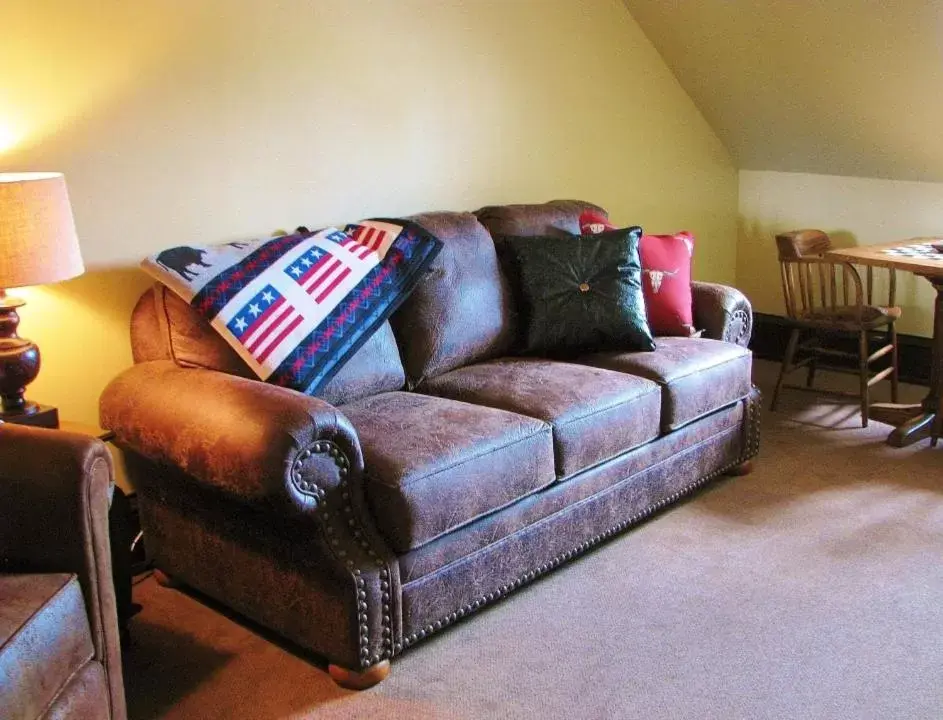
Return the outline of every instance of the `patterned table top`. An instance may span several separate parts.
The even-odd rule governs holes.
[[[943,242],[943,238],[912,238],[912,239],[879,245],[873,245],[831,250],[825,255],[831,259],[866,265],[893,268],[928,277],[943,278],[943,252],[936,251],[931,245]]]

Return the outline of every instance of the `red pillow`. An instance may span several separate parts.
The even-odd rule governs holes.
[[[579,218],[579,222],[581,234],[598,234],[610,230],[617,229],[609,221],[606,215],[592,211],[584,211]]]
[[[649,326],[655,336],[689,336],[694,333],[691,282],[691,267],[694,244],[694,237],[689,232],[681,232],[671,235],[643,235],[640,244],[640,258],[643,274],[643,289]],[[614,228],[605,216],[594,212],[584,212],[580,217],[580,226],[582,234],[593,234]]]
[[[670,235],[644,235],[640,242],[640,256],[643,272],[643,292],[645,296],[648,320],[653,334],[662,335],[688,336],[694,333],[693,312],[693,299],[691,287],[691,266],[695,239],[690,233],[683,231]]]

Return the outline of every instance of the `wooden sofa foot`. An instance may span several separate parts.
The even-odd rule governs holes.
[[[167,574],[161,570],[157,569],[153,569],[153,577],[159,585],[166,588],[175,589],[181,588],[183,584],[176,578]]]
[[[328,667],[329,674],[336,684],[346,689],[355,690],[364,690],[374,686],[385,679],[390,671],[390,664],[389,660],[384,660],[363,672],[359,672],[331,664]]]
[[[724,474],[735,477],[748,475],[754,470],[754,463],[751,459],[727,470]]]

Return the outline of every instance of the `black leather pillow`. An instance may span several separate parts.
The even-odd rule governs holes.
[[[602,350],[655,350],[655,345],[647,321],[641,282],[641,270],[638,247],[643,231],[638,226],[593,235],[575,236],[537,236],[533,237],[501,236],[496,239],[502,259],[518,298],[520,309],[520,326],[524,336],[524,352],[549,355]]]

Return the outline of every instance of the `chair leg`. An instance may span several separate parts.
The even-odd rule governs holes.
[[[772,396],[771,405],[771,410],[774,411],[777,409],[780,393],[784,382],[785,376],[790,372],[798,344],[800,333],[800,329],[794,328],[791,333],[784,356],[778,380]]]
[[[868,382],[869,378],[869,369],[868,360],[869,350],[868,335],[867,331],[862,330],[859,335],[859,367],[861,418],[863,428],[868,427],[869,392]]]
[[[817,365],[817,355],[813,347],[811,358],[810,356],[806,381],[806,388],[813,388]]]
[[[942,396],[938,404],[937,413],[934,423],[931,430],[931,446],[935,448],[940,437],[943,436],[943,398]]]
[[[890,332],[890,340],[893,347],[891,354],[891,360],[893,371],[891,375],[891,401],[895,404],[899,402],[898,387],[899,389],[899,367],[898,348],[896,324],[891,321],[889,330]]]

